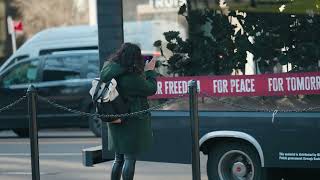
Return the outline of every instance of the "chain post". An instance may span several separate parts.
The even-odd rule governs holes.
[[[191,127],[192,147],[192,172],[193,180],[201,180],[200,165],[200,159],[199,140],[199,125],[198,106],[198,102],[197,85],[197,81],[193,80],[189,82],[189,95],[190,115]]]
[[[37,93],[35,87],[32,85],[30,85],[27,91],[28,102],[29,122],[29,134],[30,138],[31,156],[31,160],[32,176],[32,180],[40,180],[39,160],[39,151],[38,140],[38,136],[37,109]]]

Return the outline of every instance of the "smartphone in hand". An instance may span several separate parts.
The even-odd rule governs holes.
[[[154,70],[155,68],[155,67],[157,60],[154,58],[153,58],[148,62],[146,62],[144,69],[146,71],[150,70]]]
[[[151,55],[145,55],[144,58],[145,64],[149,63],[153,58],[153,56]]]

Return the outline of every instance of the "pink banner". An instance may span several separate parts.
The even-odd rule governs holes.
[[[216,76],[204,76],[182,77],[164,77],[158,78],[157,86],[158,86],[156,95],[149,97],[153,99],[160,98],[171,98],[179,96],[179,95],[188,93],[188,82],[191,80],[196,80],[198,85],[198,90],[201,96],[207,95],[212,96],[281,96],[285,95],[308,94],[320,94],[320,72],[312,72],[308,73],[288,73],[274,74],[252,75]]]

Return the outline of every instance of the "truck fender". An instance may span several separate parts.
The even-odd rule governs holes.
[[[263,151],[258,141],[252,136],[246,133],[237,131],[215,131],[208,133],[201,137],[200,141],[199,139],[199,145],[201,150],[209,140],[217,139],[222,138],[240,139],[245,141],[251,144],[257,151],[260,157],[261,162],[261,166],[264,167],[264,158]]]

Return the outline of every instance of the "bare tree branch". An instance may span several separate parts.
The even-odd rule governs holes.
[[[13,0],[11,4],[17,8],[24,24],[24,31],[26,36],[29,37],[38,32],[44,29],[51,27],[63,26],[70,25],[84,24],[88,24],[88,10],[81,11],[77,8],[74,0],[27,0],[29,1],[23,0]]]

